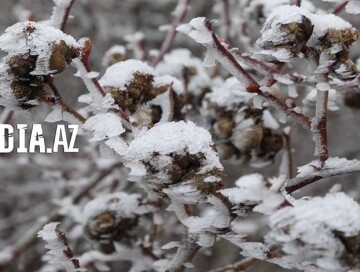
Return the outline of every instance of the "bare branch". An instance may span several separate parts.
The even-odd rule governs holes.
[[[296,6],[300,7],[301,6],[301,2],[303,1],[299,0],[296,0],[295,3]]]
[[[336,7],[334,9],[332,12],[333,14],[337,14],[341,12],[350,1],[351,0],[346,0],[348,1],[344,1],[341,3]]]
[[[229,0],[222,0],[223,12],[223,19],[225,27],[224,36],[227,41],[231,44],[232,42],[231,35],[230,30],[231,32],[231,26],[230,9]]]
[[[14,114],[15,113],[11,110],[7,108],[4,108],[2,112],[1,111],[0,120],[0,124],[8,124],[12,118]]]
[[[188,12],[189,8],[189,4],[190,0],[180,0],[175,10],[176,12],[176,17],[172,23],[161,46],[161,48],[159,54],[155,57],[151,63],[151,66],[155,67],[163,58],[166,53],[169,52],[172,47],[177,31],[176,32],[176,27],[183,22]]]

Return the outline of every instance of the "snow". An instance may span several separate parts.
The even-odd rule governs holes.
[[[358,0],[353,0],[349,2],[345,7],[345,9],[347,13],[356,15],[360,13],[360,1]]]
[[[99,195],[94,199],[88,202],[84,208],[83,212],[84,222],[86,222],[91,219],[104,212],[108,212],[115,213],[117,219],[124,218],[133,218],[139,215],[147,213],[151,210],[148,205],[140,205],[141,198],[141,194],[128,194],[124,192],[118,192],[109,194]]]
[[[12,56],[30,53],[30,55],[37,56],[36,68],[30,73],[34,75],[48,75],[57,71],[51,71],[49,65],[49,61],[54,45],[64,41],[66,45],[75,49],[79,49],[80,45],[76,42],[74,38],[64,33],[60,30],[46,24],[29,21],[19,22],[6,29],[4,34],[0,36],[0,49],[1,49],[9,54],[8,59]]]
[[[85,130],[93,131],[94,135],[90,141],[99,141],[110,138],[118,136],[125,132],[125,130],[122,125],[122,122],[120,117],[114,113],[99,113],[91,117],[87,120],[83,126]]]
[[[341,260],[344,252],[344,245],[334,232],[338,232],[347,237],[352,237],[360,234],[360,205],[342,192],[340,193],[328,194],[324,197],[315,197],[309,200],[298,200],[293,203],[294,207],[286,207],[279,210],[270,216],[270,224],[271,231],[266,235],[265,239],[270,246],[280,245],[285,253],[289,255],[290,266],[301,268],[302,265],[306,265],[313,264],[318,266],[320,271],[336,271],[345,271],[346,267],[342,264]]]
[[[205,161],[203,166],[199,173],[204,173],[216,169],[222,169],[219,159],[216,153],[213,149],[213,144],[210,133],[203,128],[197,126],[191,122],[179,121],[181,122],[173,122],[158,124],[149,130],[139,134],[130,144],[126,156],[127,162],[136,162],[140,161],[147,162],[154,160],[154,154],[160,154],[159,163],[165,165],[170,162],[169,154],[183,154],[187,152],[191,154],[203,153],[205,157]]]
[[[0,105],[2,105],[10,109],[14,110],[19,109],[18,104],[19,104],[18,100],[12,92],[11,89],[11,84],[13,80],[13,76],[8,73],[7,71],[10,67],[6,63],[2,62],[0,64]]]
[[[183,94],[184,90],[184,87],[181,81],[175,77],[170,75],[162,75],[158,76],[155,76],[154,79],[153,86],[157,88],[159,87],[166,86],[171,86],[176,93],[179,94]]]
[[[243,84],[241,84],[235,77],[231,77],[226,79],[223,85],[216,87],[213,91],[209,93],[205,96],[205,100],[209,101],[216,104],[221,107],[225,110],[237,110],[240,104],[248,103],[255,95],[247,92],[246,91]]]
[[[55,5],[53,8],[53,10],[52,15],[50,19],[47,23],[52,26],[58,28],[60,28],[62,24],[64,16],[65,16],[66,10],[69,6],[73,0],[54,0],[52,1],[56,4]]]
[[[125,55],[126,53],[126,48],[124,46],[120,45],[115,45],[110,48],[110,49],[105,52],[102,63],[105,67],[109,65],[111,57],[115,54],[121,55]]]
[[[111,87],[116,88],[119,90],[124,91],[127,85],[131,83],[134,78],[134,74],[137,73],[145,75],[154,75],[154,71],[152,67],[141,61],[132,59],[122,62],[113,64],[112,66],[108,67],[104,75],[99,81],[100,85],[104,87]]]
[[[211,33],[209,31],[206,27],[205,24],[206,18],[204,17],[198,17],[193,19],[187,24],[183,24],[177,27],[176,30],[185,34],[186,34],[197,42],[202,44],[211,43],[212,41]]]

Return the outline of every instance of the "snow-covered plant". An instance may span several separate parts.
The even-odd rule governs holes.
[[[19,127],[17,143],[22,153],[28,137],[40,141],[60,122],[78,126],[78,153],[57,153],[2,154],[0,158],[1,188],[0,195],[0,271],[102,271],[159,272],[208,271],[213,272],[244,271],[251,267],[252,271],[358,271],[360,267],[360,192],[356,175],[344,177],[331,187],[323,179],[360,171],[356,134],[360,104],[360,54],[358,43],[360,1],[273,0],[152,1],[128,0],[118,1],[54,0],[41,3],[53,13],[46,19],[37,14],[37,5],[29,6],[23,0],[13,7],[18,22],[7,28],[0,38],[0,49],[3,55],[0,65],[0,104],[6,107],[0,114],[1,123],[7,124],[47,122],[45,131],[36,134]],[[9,133],[2,129],[0,136],[6,138]],[[9,143],[4,140],[0,144],[5,148]],[[45,241],[46,252],[38,237]],[[61,137],[64,143],[67,136],[64,132]],[[352,158],[338,158],[339,154]]]

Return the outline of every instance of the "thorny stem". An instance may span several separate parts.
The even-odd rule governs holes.
[[[43,220],[39,221],[37,225],[24,234],[22,239],[18,240],[12,248],[11,253],[11,258],[5,260],[0,260],[0,270],[6,268],[30,248],[36,244],[37,238],[37,234],[43,227],[45,225],[50,222],[61,221],[65,217],[57,212],[53,212],[47,217]],[[113,170],[123,164],[118,163],[113,165],[107,169],[103,170],[94,180],[89,182],[88,185],[84,186],[72,199],[72,204],[77,204],[95,187],[106,177],[113,172]]]
[[[212,44],[206,45],[207,49],[212,51],[211,53],[217,54],[217,59],[224,67],[227,70],[242,83],[245,85],[246,89],[249,93],[254,93],[262,97],[266,101],[277,109],[285,113],[293,118],[300,124],[307,129],[311,128],[310,127],[310,119],[302,113],[297,112],[290,108],[282,101],[269,92],[260,90],[260,86],[252,76],[237,62],[235,58],[221,43],[212,29],[212,25],[210,21],[206,19],[205,25],[211,33],[213,42]]]
[[[333,14],[337,14],[341,12],[350,1],[350,0],[346,1],[344,1],[341,3],[336,7],[334,9],[332,12]]]
[[[64,31],[65,29],[66,24],[69,17],[70,11],[75,0],[71,0],[69,3],[69,4],[65,9],[64,15],[63,18],[60,28],[60,30]]]
[[[327,115],[328,95],[328,91],[317,90],[316,103],[315,115],[311,123],[311,130],[313,134],[313,138],[315,143],[315,149],[314,154],[320,161],[322,166],[324,166],[325,162],[329,157],[327,143]]]
[[[161,46],[161,48],[159,54],[155,57],[151,63],[151,66],[155,67],[163,58],[166,53],[171,49],[177,32],[176,27],[182,23],[186,16],[188,12],[189,8],[189,4],[190,0],[180,0],[176,9],[181,8],[176,17],[172,23],[170,28],[167,32],[166,36]]]
[[[86,119],[75,110],[67,104],[65,102],[62,98],[59,91],[56,86],[54,82],[54,80],[52,76],[48,75],[49,76],[45,76],[46,81],[49,86],[53,92],[55,97],[55,104],[59,104],[61,107],[63,111],[67,112],[82,123],[86,123]]]
[[[257,259],[249,257],[242,260],[233,264],[220,268],[209,271],[207,272],[235,272],[242,271],[248,268],[258,261],[257,260]]]

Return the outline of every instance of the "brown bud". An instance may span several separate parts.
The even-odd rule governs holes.
[[[12,73],[15,77],[22,78],[26,78],[30,76],[30,72],[34,70],[35,68],[37,56],[32,56],[29,54],[22,54],[20,55],[13,56],[9,59],[8,64],[11,70],[8,72]]]

